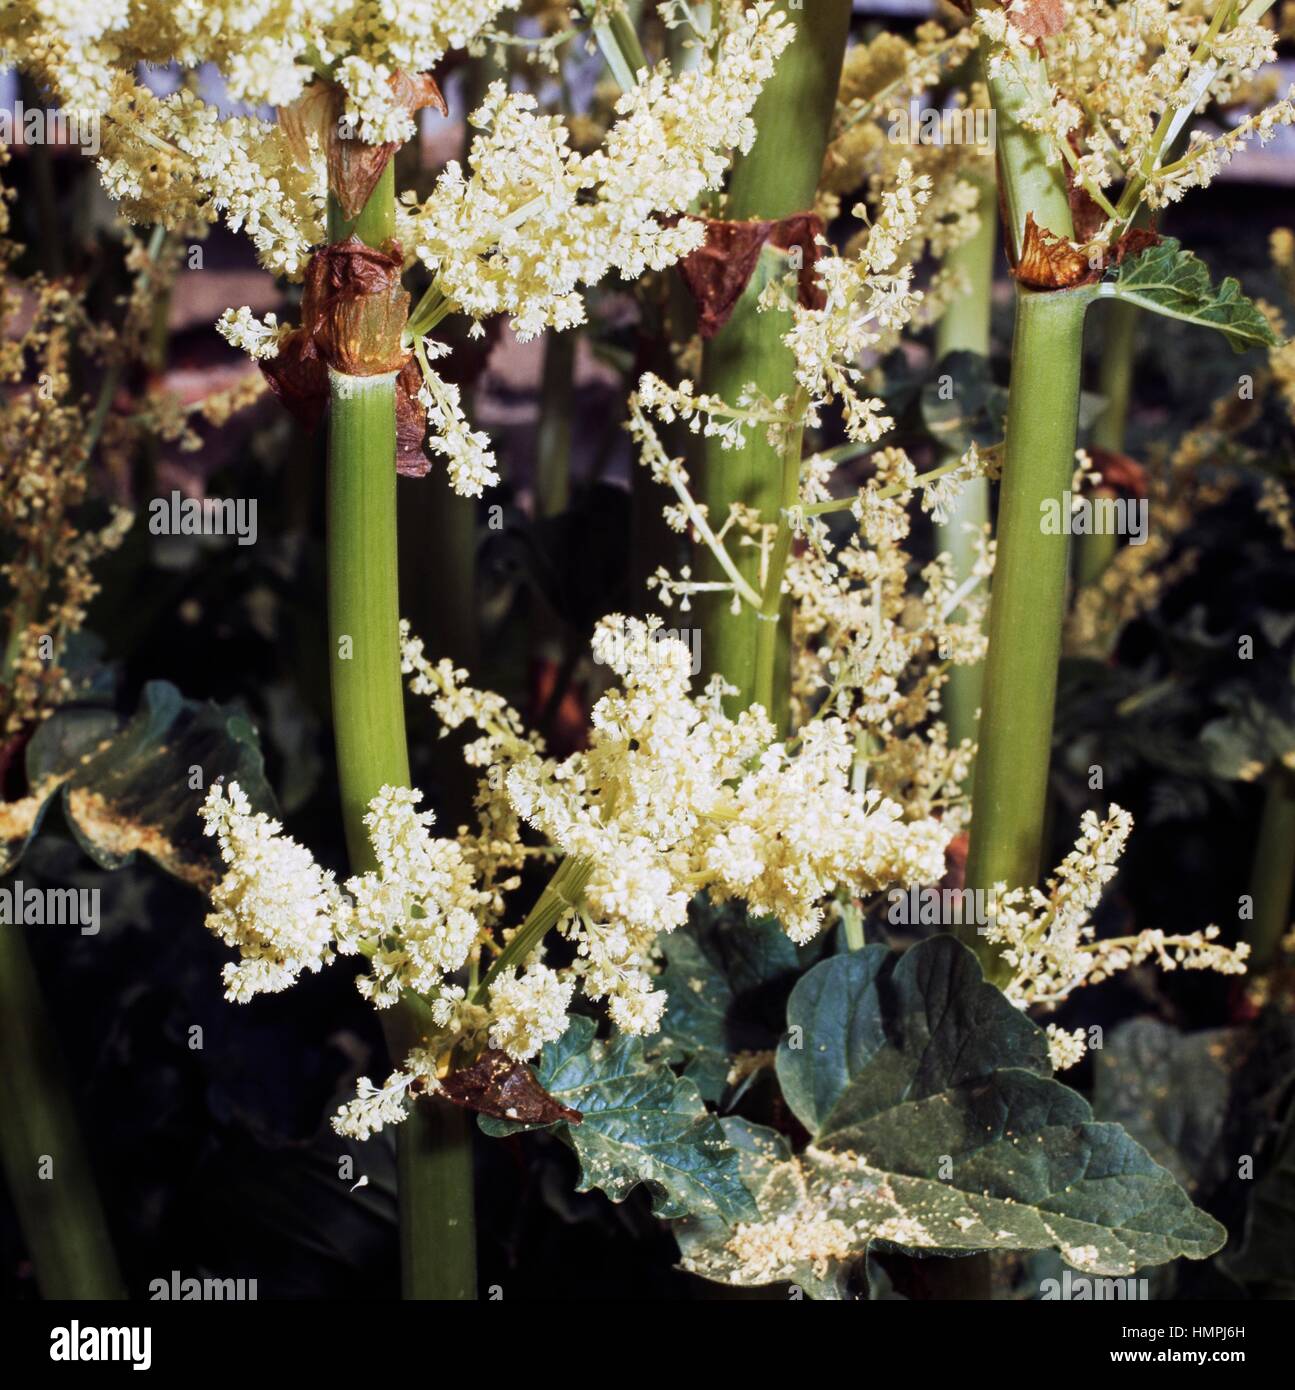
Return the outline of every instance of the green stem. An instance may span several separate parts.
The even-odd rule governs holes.
[[[483,1003],[487,1000],[490,986],[502,971],[521,965],[566,912],[578,906],[593,871],[592,862],[579,858],[564,859],[546,885],[525,920],[475,989],[472,996],[473,1002]]]
[[[990,889],[1000,881],[1013,888],[1034,886],[1040,869],[1056,683],[1067,576],[1067,536],[1044,533],[1042,503],[1058,504],[1069,488],[1073,472],[1079,396],[1084,313],[1091,296],[1082,292],[1019,290],[1004,463],[998,514],[997,556],[989,616],[989,634],[973,800],[974,811],[967,866],[967,887]],[[980,952],[992,976],[994,962],[972,928],[965,939]]]
[[[1027,217],[1032,212],[1037,225],[1069,240],[1073,235],[1073,222],[1065,177],[1059,162],[1049,164],[1050,138],[1026,127],[1021,118],[1032,108],[1038,87],[1047,83],[1042,58],[1033,52],[1021,52],[1012,59],[1017,68],[1010,65],[986,80],[996,117],[995,127],[1000,189],[1005,218],[1008,249],[1013,265],[1020,259]],[[981,55],[986,73],[989,69],[989,51],[993,45],[982,39]]]
[[[330,242],[342,241],[355,234],[368,246],[379,247],[394,237],[396,228],[395,161],[394,155],[386,165],[373,192],[357,218],[349,220],[345,218],[338,203],[330,195],[327,212],[327,232]]]
[[[1139,308],[1125,301],[1115,300],[1104,310],[1105,324],[1099,382],[1099,390],[1106,402],[1093,430],[1093,444],[1116,454],[1123,450],[1131,396],[1132,374]],[[1086,586],[1097,581],[1112,561],[1118,547],[1118,537],[1112,532],[1106,534],[1088,534],[1078,539],[1075,567],[1077,585]]]
[[[1074,472],[1084,317],[1091,291],[1039,292],[1020,287],[1017,294],[1005,452],[997,524],[997,556],[992,588],[966,881],[971,888],[1030,887],[1037,881],[1042,855],[1052,725],[1067,577],[1068,537],[1043,533],[1041,503],[1063,499]],[[1071,239],[1074,230],[1064,172],[1059,164],[1047,164],[1047,141],[1021,124],[1035,86],[1045,78],[1041,56],[1020,55],[987,81],[996,119],[999,179],[1012,261],[1019,259],[1027,217],[1059,236]],[[979,954],[990,978],[1002,972],[994,950],[971,929],[963,937]],[[985,71],[990,70],[987,40],[981,42]]]
[[[7,1189],[44,1299],[114,1300],[126,1297],[90,1164],[85,1152],[61,1062],[58,1037],[45,1008],[20,926],[0,926],[0,1132],[0,1152]]]
[[[1066,583],[1066,537],[1042,534],[1039,504],[1044,497],[1060,497],[1070,485],[1077,428],[1084,312],[1090,297],[1064,293],[1039,294],[1023,289],[1018,292],[1003,476],[999,501],[996,568],[991,593],[988,653],[984,668],[973,793],[973,817],[966,876],[967,887],[992,888],[1000,879],[1012,885],[1033,885],[1037,879],[1044,826],[1052,722]],[[997,147],[1008,250],[1013,263],[1019,259],[1028,215],[1059,236],[1072,237],[1073,227],[1064,176],[1058,166],[1048,166],[1046,141],[1025,128],[1020,119],[1032,100],[1018,75],[1009,68],[987,81],[996,116]],[[957,1299],[992,1298],[993,1282],[987,1256],[944,1262],[938,1294]],[[1001,978],[1001,964],[974,931],[965,940],[978,953],[989,978]],[[1041,58],[1023,56],[1027,78],[1041,78]]]
[[[1269,772],[1253,862],[1250,886],[1253,916],[1245,936],[1251,947],[1250,968],[1257,972],[1270,968],[1278,957],[1281,940],[1290,928],[1292,888],[1295,883],[1295,776],[1279,764]]]
[[[405,738],[398,624],[396,479],[395,468],[395,373],[360,378],[331,372],[328,486],[328,579],[333,711],[340,793],[349,857],[355,873],[376,866],[363,819],[370,801],[383,785],[409,786],[409,773]]]
[[[631,18],[623,7],[617,7],[606,20],[594,22],[591,26],[596,41],[613,76],[623,91],[628,91],[636,85],[637,74],[648,65]],[[580,0],[581,8],[586,15],[592,16],[596,9],[595,0]]]
[[[570,478],[577,330],[571,329],[564,332],[551,330],[546,337],[537,438],[536,483],[536,515],[543,517],[554,516],[566,510],[570,496]]]
[[[376,866],[363,820],[369,802],[383,785],[410,785],[400,672],[395,451],[395,373],[360,378],[330,371],[327,558],[332,702],[340,796],[349,858],[357,874]],[[425,1103],[416,1107],[397,1131],[402,1285],[406,1300],[464,1299],[474,1297],[476,1278],[470,1130]],[[381,244],[394,232],[394,173],[391,163],[352,229],[370,244]],[[393,1060],[399,1061],[423,1032],[421,1011],[412,999],[384,1012],[384,1029]],[[346,226],[330,207],[330,229]]]
[[[974,236],[954,249],[945,260],[946,268],[960,272],[969,287],[948,306],[937,327],[937,360],[955,351],[970,351],[987,358],[990,352],[991,307],[997,224],[996,189],[994,179],[973,175],[967,179],[978,187],[980,226]],[[970,576],[977,559],[976,540],[990,520],[989,482],[978,477],[965,485],[948,509],[948,520],[936,526],[936,548],[951,555],[955,580],[960,584]],[[943,716],[953,745],[976,737],[976,720],[982,697],[983,667],[979,665],[952,665],[942,699]]]
[[[735,160],[724,216],[731,220],[780,219],[812,208],[834,109],[851,9],[850,0],[815,0],[812,21],[806,8],[787,9],[798,31],[754,109],[757,139],[749,152]],[[769,273],[786,273],[787,255],[768,250],[728,323],[706,344],[701,388],[733,404],[749,383],[773,400],[793,394],[794,359],[781,340],[790,327],[788,314],[757,311],[756,301]],[[757,426],[738,450],[723,450],[715,439],[705,441],[698,494],[715,526],[722,524],[734,503],[746,504],[769,524],[777,523],[784,500],[784,459]],[[720,673],[738,690],[732,705],[743,709],[756,699],[761,628],[776,627],[780,647],[785,644],[787,622],[765,624],[758,611],[744,604],[736,615],[730,611],[731,594],[703,595],[699,603],[705,674]],[[761,590],[758,547],[735,547],[737,563],[749,585]],[[723,580],[718,562],[704,550],[697,563],[702,581]],[[785,650],[774,665],[786,669]]]

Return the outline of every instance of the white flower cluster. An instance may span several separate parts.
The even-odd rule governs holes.
[[[269,360],[277,356],[281,340],[290,330],[287,325],[280,325],[274,313],[268,313],[263,320],[256,318],[246,305],[236,310],[228,309],[223,312],[216,325],[217,332],[232,346],[245,352],[255,360]]]
[[[1018,116],[1026,127],[1045,137],[1045,155],[1050,163],[1067,162],[1079,182],[1109,216],[1102,240],[1126,226],[1139,201],[1155,209],[1180,199],[1188,188],[1207,186],[1244,142],[1256,136],[1265,144],[1280,126],[1295,122],[1294,92],[1264,108],[1272,94],[1255,75],[1276,58],[1276,31],[1263,24],[1265,6],[1202,6],[1178,0],[1138,0],[1138,4],[1119,4],[1106,0],[1068,0],[1060,29],[1037,41],[1029,37],[1028,6],[1017,0],[1009,6],[978,6],[975,21],[989,44],[988,74],[1012,79]],[[1209,106],[1219,109],[1260,106],[1218,138],[1192,130],[1184,152],[1172,157],[1168,152],[1194,115]],[[1102,191],[1121,184],[1127,196],[1114,208]]]
[[[1189,934],[1169,935],[1158,929],[1147,929],[1133,937],[1097,939],[1089,920],[1107,885],[1118,871],[1118,862],[1133,826],[1132,815],[1113,804],[1104,820],[1091,811],[1083,813],[1077,844],[1046,883],[1046,891],[995,886],[996,915],[984,929],[985,941],[997,946],[1013,973],[1003,992],[1018,1006],[1055,1006],[1081,985],[1096,983],[1153,958],[1162,969],[1212,969],[1224,974],[1244,974],[1249,948],[1244,942],[1233,949],[1217,943],[1217,926]],[[1074,1043],[1052,1039],[1053,1056],[1073,1053]]]
[[[409,1054],[401,1068],[391,1073],[381,1087],[375,1086],[368,1076],[357,1078],[355,1098],[341,1106],[332,1119],[333,1129],[340,1134],[364,1141],[387,1126],[400,1123],[407,1117],[413,1096],[420,1091],[433,1092],[437,1087],[436,1060],[424,1049],[416,1049]]]
[[[535,98],[494,83],[472,120],[484,132],[473,141],[469,174],[455,161],[449,164],[425,203],[403,207],[398,236],[436,275],[439,288],[455,308],[477,319],[506,312],[520,338],[582,322],[585,313],[578,287],[597,283],[613,268],[628,280],[672,264],[700,244],[705,229],[695,220],[671,221],[707,190],[720,186],[731,150],[747,150],[755,137],[750,111],[794,30],[768,0],[758,0],[693,68],[673,75],[665,63],[643,75],[641,83],[618,100],[617,118],[600,149],[585,155],[570,148],[567,128],[559,118],[537,115]]]
[[[796,376],[815,406],[835,397],[841,405],[849,438],[870,444],[892,427],[880,400],[861,394],[859,357],[909,321],[921,297],[911,286],[912,266],[904,265],[895,270],[901,250],[911,239],[931,190],[930,176],[915,174],[909,161],[902,161],[895,184],[879,199],[879,210],[854,258],[827,254],[817,262],[816,273],[827,300],[822,309],[793,305],[794,325],[784,340],[797,359]],[[867,220],[867,209],[859,204],[854,215]],[[771,302],[776,283],[766,292]]]
[[[225,971],[230,997],[240,999],[290,984],[303,969],[317,970],[338,952],[361,953],[370,963],[359,990],[381,1009],[407,993],[424,1000],[437,1035],[424,1044],[442,1060],[457,1041],[486,1041],[522,1061],[564,1032],[573,990],[607,1003],[612,1022],[628,1033],[655,1031],[666,999],[654,986],[658,935],[682,925],[694,894],[744,899],[756,915],[776,915],[794,941],[807,941],[823,926],[833,893],[870,894],[886,886],[938,880],[950,829],[934,818],[906,821],[895,802],[851,788],[852,742],[841,720],[811,720],[788,747],[758,706],[730,719],[722,710],[718,685],[697,698],[689,694],[690,651],[660,632],[660,620],[641,622],[613,616],[596,629],[595,656],[623,679],[595,705],[589,749],[555,763],[499,697],[469,689],[449,663],[432,666],[405,632],[404,665],[415,689],[429,695],[447,727],[473,720],[482,729],[468,760],[487,769],[478,794],[479,833],[437,838],[414,790],[386,787],[372,800],[365,818],[375,867],[339,887],[277,823],[252,810],[239,788],[213,788],[202,811],[228,868],[214,891],[209,926],[244,957]],[[537,905],[576,948],[575,962],[554,969],[543,962],[543,931],[529,934],[469,992],[452,977],[500,946],[490,939],[524,858],[519,821],[526,821],[568,857]],[[369,1132],[403,1114],[411,1086],[434,1083],[435,1062],[414,1059],[379,1089],[366,1082],[339,1121],[349,1134]]]
[[[1087,1042],[1085,1030],[1081,1028],[1067,1031],[1054,1024],[1047,1024],[1046,1033],[1051,1065],[1055,1071],[1066,1070],[1078,1064],[1087,1052]]]
[[[501,1049],[516,1057],[528,1057],[537,1053],[545,1043],[561,1037],[568,1024],[567,1014],[576,981],[538,962],[533,962],[524,972],[504,971],[492,983],[490,989],[490,1019],[489,1040],[492,1047]]]
[[[242,954],[240,963],[224,968],[228,997],[239,1001],[289,987],[303,970],[316,971],[340,954],[365,953],[372,971],[358,981],[359,991],[381,1008],[394,1003],[402,989],[434,994],[445,976],[463,967],[480,931],[476,913],[488,899],[474,888],[472,873],[457,842],[430,836],[431,815],[414,810],[422,793],[386,786],[372,799],[365,820],[377,869],[347,880],[343,893],[304,847],[283,833],[280,823],[252,809],[246,795],[235,782],[227,789],[213,785],[201,810],[207,834],[216,836],[227,870],[214,889],[207,927]]]
[[[211,894],[213,908],[205,924],[224,942],[239,949],[242,960],[225,966],[222,974],[228,999],[244,1002],[256,994],[281,991],[294,983],[303,970],[315,972],[334,959],[335,951],[354,952],[357,946],[346,919],[345,904],[332,875],[319,867],[307,849],[282,833],[282,826],[262,813],[254,813],[244,792],[233,782],[226,792],[219,784],[212,787],[201,810],[207,835],[215,836],[227,870]]]
[[[345,886],[353,900],[351,933],[373,946],[370,962],[371,974],[358,980],[360,991],[380,1008],[394,1004],[403,990],[433,994],[444,978],[464,966],[480,932],[477,913],[488,900],[475,886],[472,872],[457,841],[430,836],[432,813],[415,811],[422,793],[402,788],[385,787],[372,801],[364,819],[378,869],[348,880]]]
[[[397,96],[395,78],[428,72],[452,49],[473,46],[481,32],[503,11],[516,9],[521,0],[226,0],[84,0],[68,5],[39,0],[12,0],[0,7],[0,68],[19,66],[51,89],[63,107],[83,118],[101,118],[102,150],[99,166],[107,188],[133,220],[174,226],[224,217],[235,231],[245,227],[268,270],[294,277],[300,274],[312,245],[322,240],[326,174],[321,149],[304,163],[274,121],[248,115],[225,117],[186,86],[162,99],[136,78],[141,67],[168,65],[192,71],[209,64],[221,73],[229,99],[252,108],[289,108],[326,72],[341,88],[345,115],[358,138],[368,143],[402,142],[414,136],[414,119]]]
[[[428,442],[433,451],[445,457],[452,489],[461,496],[480,497],[485,489],[498,483],[499,478],[489,436],[485,432],[473,430],[462,410],[460,388],[445,381],[428,366],[423,366],[423,383],[417,399],[427,412],[430,433]]]
[[[697,699],[689,696],[690,653],[683,643],[658,636],[659,618],[645,623],[613,615],[599,623],[594,654],[622,678],[622,683],[594,706],[589,749],[558,763],[535,756],[517,764],[507,776],[508,795],[522,818],[591,870],[582,898],[559,926],[578,946],[575,970],[588,997],[609,1000],[609,1013],[625,1032],[652,1032],[665,1000],[652,990],[657,935],[683,924],[692,894],[705,890],[714,901],[742,898],[755,915],[775,915],[794,941],[808,941],[823,927],[826,901],[839,886],[864,895],[886,885],[939,880],[948,830],[935,820],[904,821],[900,807],[876,793],[856,794],[851,788],[852,742],[839,719],[813,720],[800,729],[796,751],[784,744],[759,705],[730,718],[723,712],[717,687]]]
[[[115,73],[146,63],[197,68],[209,62],[223,74],[231,99],[252,106],[283,107],[293,102],[320,71],[332,71],[347,95],[347,110],[365,141],[406,140],[414,133],[408,114],[392,111],[389,82],[396,72],[415,74],[431,70],[450,50],[468,47],[501,12],[517,9],[521,0],[271,0],[81,0],[70,5],[39,0],[12,0],[0,10],[0,65],[9,66],[10,53],[47,64],[67,105],[85,111],[100,110]]]

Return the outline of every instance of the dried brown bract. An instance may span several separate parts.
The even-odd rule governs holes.
[[[529,1066],[496,1049],[489,1049],[473,1064],[450,1073],[439,1082],[439,1092],[454,1104],[494,1117],[527,1124],[580,1123],[583,1117],[580,1112],[562,1105],[540,1086]]]
[[[766,245],[788,252],[800,251],[798,298],[804,307],[821,308],[824,302],[814,271],[819,254],[818,238],[824,233],[821,219],[814,213],[801,213],[779,221],[726,221],[706,218],[707,241],[680,262],[680,272],[697,305],[701,337],[710,339],[726,324],[749,282]]]
[[[398,147],[395,143],[368,144],[347,133],[344,118],[344,94],[340,86],[322,81],[314,83],[290,106],[279,109],[279,123],[299,166],[308,169],[311,156],[310,135],[314,135],[327,158],[329,187],[347,219],[357,218]],[[429,106],[448,116],[448,107],[436,81],[430,73],[412,75],[397,71],[390,80],[396,104],[412,114]]]
[[[427,429],[427,417],[425,409],[418,398],[423,383],[420,367],[412,356],[405,364],[397,378],[395,397],[396,419],[396,468],[399,475],[411,477],[424,477],[432,468],[424,447]]]
[[[402,257],[393,242],[387,250],[368,246],[354,235],[343,242],[324,247],[314,254],[306,273],[302,304],[302,328],[312,339],[316,350],[329,367],[346,375],[368,376],[401,371],[410,356],[401,339],[409,311],[409,294],[401,287]]]
[[[1037,224],[1032,213],[1027,213],[1025,232],[1021,254],[1014,274],[1021,283],[1036,289],[1054,289],[1072,287],[1094,277],[1094,272],[1087,258],[1064,238]]]

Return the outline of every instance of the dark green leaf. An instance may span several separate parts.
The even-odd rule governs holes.
[[[983,979],[973,954],[948,936],[926,940],[900,957],[878,946],[824,961],[807,974],[792,994],[777,1068],[786,1099],[813,1137],[804,1154],[784,1158],[770,1140],[747,1164],[746,1177],[762,1218],[731,1233],[705,1220],[683,1223],[679,1232],[687,1269],[721,1281],[746,1285],[790,1281],[822,1296],[840,1296],[850,1267],[877,1241],[920,1253],[1056,1248],[1079,1271],[1122,1276],[1183,1254],[1199,1259],[1221,1247],[1225,1234],[1118,1125],[1095,1123],[1087,1102],[1049,1075],[1045,1034]]]
[[[693,1081],[676,1076],[665,1064],[647,1060],[642,1039],[619,1035],[608,1042],[596,1041],[594,1021],[577,1016],[560,1039],[546,1046],[535,1069],[539,1084],[559,1103],[582,1113],[577,1126],[563,1122],[547,1127],[571,1144],[581,1164],[580,1192],[599,1187],[614,1201],[622,1201],[641,1182],[653,1188],[655,1213],[666,1218],[695,1214],[726,1222],[755,1215],[754,1204],[739,1174],[739,1158],[716,1118],[707,1111]],[[481,1129],[498,1137],[530,1127],[482,1118]]]
[[[750,919],[737,903],[716,907],[701,898],[691,906],[688,926],[661,938],[667,965],[660,982],[669,999],[660,1034],[651,1040],[651,1048],[675,1065],[685,1065],[685,1074],[695,1080],[705,1101],[720,1102],[735,1057],[745,1054],[772,1056],[781,1033],[787,998],[798,977],[817,956],[821,947],[796,948],[774,918]]]
[[[1243,294],[1236,278],[1226,277],[1217,288],[1212,285],[1208,269],[1192,252],[1183,249],[1177,239],[1167,238],[1119,265],[1114,279],[1104,280],[1097,291],[1101,296],[1121,298],[1157,314],[1218,329],[1236,351],[1275,345],[1279,340],[1257,306]]]
[[[1130,1021],[1111,1032],[1096,1057],[1094,1110],[1099,1118],[1117,1122],[1192,1193],[1212,1191],[1236,1158],[1224,1141],[1229,1104],[1236,1073],[1250,1052],[1249,1038],[1242,1029],[1228,1028],[1185,1034],[1151,1017]]]

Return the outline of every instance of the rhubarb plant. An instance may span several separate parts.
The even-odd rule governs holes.
[[[1136,1116],[1124,1128],[1059,1079],[1101,1041],[1055,1012],[1122,971],[1244,973],[1248,953],[1205,922],[1098,933],[1096,922],[1134,826],[1118,804],[1083,810],[1072,845],[1042,883],[1047,778],[1068,576],[1067,539],[1039,519],[1076,477],[1084,314],[1096,300],[1216,331],[1234,348],[1283,352],[1274,317],[1144,218],[1208,179],[1241,143],[1295,117],[1288,99],[1169,160],[1194,110],[1273,57],[1262,5],[982,4],[952,27],[852,39],[846,0],[669,0],[658,7],[438,0],[392,13],[335,5],[9,7],[0,19],[0,55],[102,127],[97,173],[125,219],[158,228],[141,259],[148,284],[177,237],[223,221],[286,289],[296,322],[225,303],[216,327],[327,456],[305,485],[326,521],[317,586],[334,746],[330,788],[346,865],[276,808],[247,719],[154,683],[133,722],[72,708],[68,672],[40,655],[45,626],[67,638],[89,594],[88,563],[124,535],[125,520],[77,549],[61,521],[83,500],[85,464],[112,438],[124,359],[107,356],[98,404],[14,410],[29,485],[0,493],[15,540],[2,705],[23,796],[5,803],[3,850],[15,864],[59,792],[72,833],[99,865],[142,851],[203,890],[231,1004],[280,993],[345,958],[359,995],[377,1013],[390,1065],[355,1080],[331,1127],[356,1145],[395,1129],[404,1297],[467,1300],[478,1293],[478,1136],[569,1146],[577,1190],[627,1204],[643,1186],[690,1273],[727,1286],[789,1285],[816,1298],[871,1296],[924,1265],[989,1296],[1006,1260],[1051,1253],[1079,1273],[1114,1278],[1219,1251],[1228,1233],[1183,1190],[1191,1175]],[[660,334],[624,374],[624,432],[686,559],[657,568],[633,603],[662,610],[643,619],[605,611],[585,632],[588,708],[576,738],[454,660],[402,617],[399,477],[484,503],[509,470],[457,373],[474,340],[545,338],[535,511],[555,514],[570,497],[573,406],[598,296],[616,293]],[[410,732],[458,740],[472,809],[438,821],[410,754]],[[886,377],[932,328],[957,399],[918,389],[927,441],[913,442]],[[988,334],[999,196],[1016,316],[1002,439]],[[41,1259],[66,1267],[84,1228],[103,1295],[116,1281],[86,1172]],[[6,948],[0,989],[37,1053],[48,1045],[29,965]],[[413,187],[401,163],[450,118],[465,122],[465,147]],[[997,174],[984,148],[923,141],[917,105],[940,93],[942,130],[997,130]],[[73,1132],[20,1057],[0,1100]],[[42,288],[43,347],[83,320]],[[1235,1267],[1277,1282],[1255,1226]],[[701,656],[664,618],[699,612]],[[1288,1130],[1261,1203],[1283,1201]],[[14,1190],[26,1191],[30,1153],[5,1149]],[[168,95],[141,73],[165,62],[181,76]],[[205,97],[198,70],[218,73],[227,102]],[[1135,79],[1112,81],[1112,54],[1137,60]],[[970,912],[948,920],[944,892]],[[134,412],[139,433],[166,417]]]

